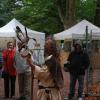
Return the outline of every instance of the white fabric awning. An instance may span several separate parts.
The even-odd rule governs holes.
[[[28,28],[26,28],[27,29],[27,33],[30,39],[29,40],[28,45],[29,49],[33,50],[35,55],[35,59],[38,59],[38,61],[40,64],[44,62],[43,58],[44,60],[44,49],[45,37],[45,33],[35,31]],[[14,19],[9,22],[9,23],[4,26],[0,28],[0,38],[6,39],[5,38],[7,39],[8,36],[8,38],[11,37],[15,37],[16,39],[16,34],[15,29],[16,31],[16,26],[19,26],[22,32],[25,34],[25,27],[24,25],[23,25],[18,21],[14,18]],[[36,46],[36,42],[37,40],[38,47]],[[34,38],[36,41],[33,41]],[[17,49],[17,46],[16,47]]]
[[[85,38],[86,30],[86,26],[88,26],[88,33],[91,34],[91,32],[93,36],[91,37],[94,39],[99,39],[100,41],[100,28],[94,25],[86,20],[82,20],[82,21],[68,29],[62,32],[55,34],[54,35],[55,40],[59,40],[72,39],[84,39]],[[98,36],[97,34],[98,32]]]

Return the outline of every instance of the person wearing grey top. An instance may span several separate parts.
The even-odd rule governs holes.
[[[26,52],[28,51],[23,51],[22,48],[22,44],[20,43],[18,43],[18,51],[16,51],[15,60],[15,65],[18,76],[19,91],[19,96],[18,100],[31,100],[31,67],[27,64],[26,60],[26,56],[24,54],[28,53]]]

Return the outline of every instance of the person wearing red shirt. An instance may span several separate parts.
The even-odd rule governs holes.
[[[7,98],[11,97],[12,98],[15,94],[15,88],[16,74],[16,70],[14,66],[14,60],[15,52],[13,42],[8,42],[7,45],[7,50],[6,48],[3,52],[4,67],[4,84],[5,94],[5,98]]]

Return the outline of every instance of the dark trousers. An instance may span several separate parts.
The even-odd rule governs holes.
[[[76,81],[78,80],[79,85],[78,86],[78,97],[82,97],[83,90],[84,82],[84,75],[76,75],[70,74],[70,86],[69,97],[68,95],[69,100],[72,99],[75,93],[75,89]]]
[[[11,97],[15,95],[15,86],[16,76],[12,76],[6,75],[8,76],[4,77],[4,83],[5,97],[7,98]]]

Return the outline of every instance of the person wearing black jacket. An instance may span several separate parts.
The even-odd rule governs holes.
[[[68,59],[66,60],[70,63],[70,67],[68,68],[70,73],[70,88],[68,98],[68,100],[72,100],[73,97],[75,93],[75,89],[76,81],[78,80],[79,85],[77,86],[79,86],[78,89],[78,100],[82,100],[82,96],[84,83],[85,70],[87,69],[90,63],[89,58],[86,52],[83,51],[80,44],[75,44],[74,46],[74,50],[70,53]]]

